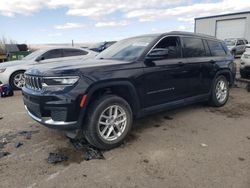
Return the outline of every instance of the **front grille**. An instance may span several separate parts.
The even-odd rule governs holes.
[[[25,83],[26,87],[31,89],[38,90],[42,90],[42,78],[40,77],[35,76],[25,75]]]

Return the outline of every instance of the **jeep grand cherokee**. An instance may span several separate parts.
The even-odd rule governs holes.
[[[29,115],[35,120],[48,127],[62,130],[69,129],[82,129],[89,143],[100,149],[110,149],[120,145],[131,129],[134,118],[142,117],[148,114],[195,103],[205,101],[216,107],[222,106],[227,102],[229,94],[229,86],[233,85],[235,74],[235,66],[232,56],[223,41],[207,36],[183,32],[169,32],[169,33],[138,36],[120,41],[101,53],[93,59],[82,62],[71,62],[51,68],[43,66],[28,70],[25,74],[25,86],[22,91],[25,107]]]

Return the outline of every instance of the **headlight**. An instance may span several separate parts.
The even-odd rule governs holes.
[[[0,73],[3,73],[6,69],[7,68],[2,68],[1,70],[0,68]]]
[[[43,79],[42,86],[43,88],[50,87],[56,87],[54,86],[62,87],[74,85],[79,79],[79,77],[77,76],[68,76],[66,77],[44,77]]]

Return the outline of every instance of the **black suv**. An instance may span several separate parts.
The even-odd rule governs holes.
[[[101,53],[94,59],[81,62],[71,62],[64,65],[60,64],[52,68],[47,68],[46,65],[29,70],[25,74],[26,84],[23,88],[24,103],[29,115],[35,120],[48,127],[58,129],[82,129],[89,143],[101,149],[110,149],[120,145],[132,127],[133,119],[152,113],[170,109],[198,102],[209,101],[211,105],[218,107],[222,106],[227,102],[229,94],[229,87],[233,84],[235,76],[235,66],[232,56],[223,41],[207,36],[183,32],[171,32],[163,34],[144,35],[119,41]]]

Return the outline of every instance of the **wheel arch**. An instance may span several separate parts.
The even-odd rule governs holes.
[[[18,72],[25,72],[27,70],[23,69],[19,69],[21,70],[16,70],[11,73],[9,77],[9,82],[10,82],[13,75]]]
[[[20,72],[24,72],[27,70],[21,69],[20,70],[16,70],[14,71],[10,74],[8,82],[9,82],[9,85],[13,87],[12,82],[11,84],[11,80],[14,74]]]
[[[96,99],[106,94],[113,94],[123,98],[124,99],[128,102],[131,107],[134,116],[137,116],[138,111],[139,113],[140,105],[139,98],[135,87],[130,81],[126,80],[123,80],[119,81],[110,81],[97,83],[89,87],[86,92],[87,96],[86,101],[83,107],[80,111],[79,122],[79,126],[82,126],[83,120],[84,122],[85,115],[89,106]]]
[[[218,76],[225,76],[225,77],[228,81],[229,82],[229,86],[232,86],[234,83],[234,77],[232,73],[229,69],[222,69],[218,71],[217,72],[215,76],[215,80]]]

